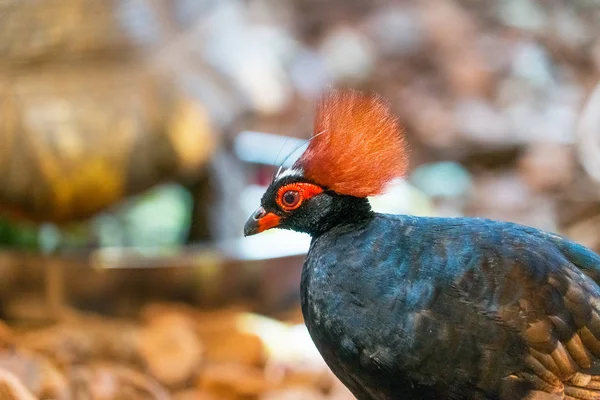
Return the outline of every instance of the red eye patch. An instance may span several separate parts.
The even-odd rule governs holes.
[[[306,183],[294,183],[283,186],[277,190],[276,203],[285,211],[291,211],[300,207],[303,202],[323,192],[323,188],[314,184]]]

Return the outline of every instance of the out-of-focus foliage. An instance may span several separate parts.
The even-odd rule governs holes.
[[[60,230],[49,224],[39,226],[28,223],[16,223],[8,219],[0,219],[0,243],[12,247],[26,249],[54,250],[58,247],[115,246],[129,246],[140,249],[178,246],[185,242],[190,226],[192,207],[192,199],[189,191],[178,185],[167,185],[158,187],[132,199],[116,209],[102,213],[81,224],[72,224]]]
[[[4,218],[0,218],[0,243],[6,246],[29,249],[36,249],[39,245],[38,230],[35,226],[20,224],[16,224],[8,219]]]
[[[30,181],[9,174],[19,196],[7,199],[47,213],[91,213],[106,204],[174,174],[173,165],[188,165],[192,172],[203,156],[202,117],[223,131],[252,130],[308,138],[315,99],[327,84],[374,90],[390,99],[406,127],[414,173],[408,179],[421,194],[408,209],[429,209],[418,204],[426,198],[433,203],[432,214],[485,216],[516,221],[551,230],[567,232],[593,246],[600,246],[600,230],[576,228],[587,219],[600,214],[598,185],[581,169],[575,131],[583,105],[600,77],[600,8],[596,2],[586,0],[541,2],[529,0],[490,1],[442,0],[436,2],[368,0],[262,0],[101,2],[90,6],[78,0],[52,2],[5,2],[0,50],[6,61],[0,67],[0,92],[12,94],[2,110],[12,117],[3,119],[6,131],[37,132],[36,140],[17,146],[0,146],[0,166],[8,154],[23,154],[4,169],[14,172],[18,166],[45,173]],[[107,153],[96,159],[88,154],[113,131]],[[57,163],[57,154],[69,155],[78,139],[89,151]],[[224,177],[219,177],[229,196],[242,192]],[[187,134],[170,135],[183,125]],[[90,126],[90,136],[76,136]],[[39,153],[31,152],[35,148],[53,149]],[[71,168],[81,162],[80,173]],[[41,168],[40,159],[51,160]]]
[[[157,188],[135,199],[129,204],[113,213],[100,215],[92,220],[93,230],[101,246],[163,247],[170,247],[184,242],[188,232],[191,218],[192,200],[188,191],[179,186],[171,185]]]
[[[178,21],[171,32],[164,6],[149,1],[135,2],[90,2],[77,0],[51,1],[0,2],[0,58],[0,209],[41,222],[64,222],[88,218],[120,201],[166,180],[198,178],[216,146],[216,125],[199,98],[190,93],[181,64],[164,65],[174,54],[161,56],[155,52],[168,51],[181,44],[170,36],[185,29]]]

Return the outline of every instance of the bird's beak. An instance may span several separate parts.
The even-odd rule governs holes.
[[[280,223],[280,217],[273,213],[268,212],[261,206],[249,217],[244,227],[244,236],[250,236],[278,226]]]

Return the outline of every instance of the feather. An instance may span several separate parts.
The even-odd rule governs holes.
[[[387,101],[375,94],[366,94],[352,90],[331,90],[323,96],[317,106],[314,134],[310,143],[306,150],[293,167],[304,170],[304,176],[322,186],[340,194],[358,197],[366,197],[382,193],[389,182],[395,178],[400,177],[406,172],[408,165],[408,153],[406,143],[397,117],[393,114]]]

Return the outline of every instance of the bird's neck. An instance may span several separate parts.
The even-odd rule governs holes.
[[[361,225],[373,218],[375,214],[371,208],[369,201],[365,198],[360,198],[349,196],[338,195],[332,203],[328,213],[324,216],[316,227],[310,233],[313,238],[318,237],[334,228],[342,228],[347,227],[351,229]]]

